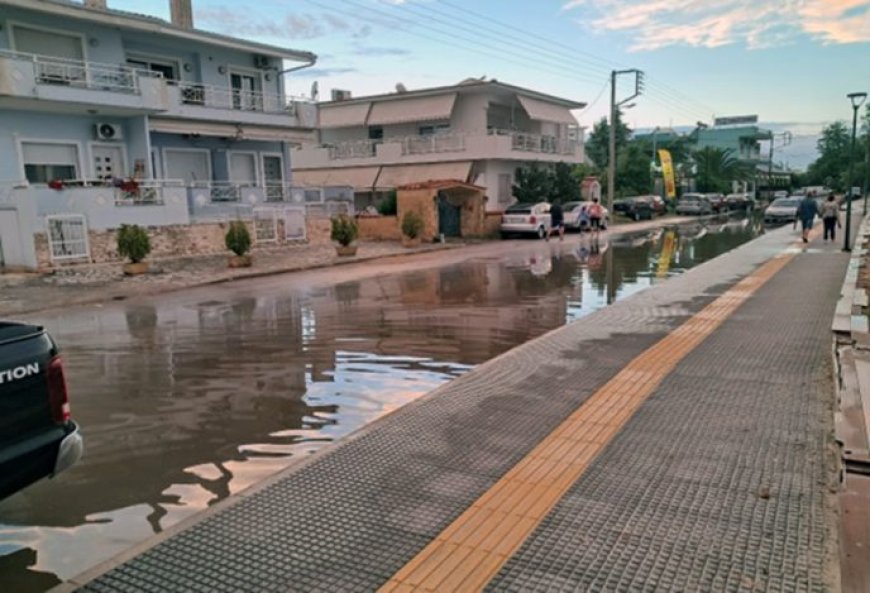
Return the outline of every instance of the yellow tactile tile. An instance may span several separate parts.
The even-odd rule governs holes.
[[[635,359],[603,386],[473,504],[379,590],[383,593],[397,593],[407,591],[458,591],[471,593],[481,591],[562,497],[677,364],[717,328],[760,287],[796,256],[793,252],[770,260]]]

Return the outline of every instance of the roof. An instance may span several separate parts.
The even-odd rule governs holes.
[[[395,188],[401,190],[416,190],[431,189],[438,190],[459,188],[464,189],[480,191],[486,191],[486,188],[462,181],[453,179],[446,179],[442,180],[430,180],[406,184]]]
[[[317,58],[316,54],[310,52],[278,47],[228,36],[198,29],[187,29],[153,16],[110,8],[94,8],[69,0],[2,0],[2,4],[55,15],[83,20],[155,34],[161,34],[208,44],[254,52],[271,57],[299,61],[308,61],[313,63]]]
[[[454,85],[427,88],[410,91],[365,96],[339,101],[328,101],[318,104],[322,107],[379,101],[403,100],[409,98],[453,93],[471,88],[483,88],[490,87],[510,91],[522,96],[526,96],[543,101],[560,105],[569,109],[580,109],[586,106],[586,103],[555,96],[525,88],[508,84],[494,80],[470,80]]]

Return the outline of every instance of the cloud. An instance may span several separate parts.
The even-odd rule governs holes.
[[[378,57],[387,56],[403,56],[410,55],[412,52],[406,48],[392,47],[359,46],[352,51],[352,54],[360,56],[374,56]]]
[[[578,14],[578,22],[592,31],[615,31],[634,35],[629,50],[642,51],[677,45],[712,48],[741,42],[751,49],[760,49],[788,44],[800,36],[808,36],[824,44],[870,42],[870,0],[594,0],[566,0],[562,6],[563,11]]]
[[[259,18],[254,14],[240,9],[217,6],[218,7],[196,8],[195,13],[196,22],[214,30],[238,36],[256,37],[263,36],[292,40],[306,40],[324,36],[333,33],[341,33],[357,38],[364,38],[371,34],[371,29],[368,25],[358,26],[341,17],[328,13],[320,15],[304,13],[293,13],[273,18]]]
[[[300,70],[292,74],[294,78],[325,78],[338,75],[358,72],[357,68],[349,67],[314,67]]]

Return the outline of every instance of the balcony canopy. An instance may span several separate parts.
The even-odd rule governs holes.
[[[404,98],[375,102],[372,106],[368,118],[368,125],[372,126],[413,122],[449,120],[457,97],[456,93],[410,98]]]
[[[304,144],[312,142],[314,137],[312,132],[306,132],[290,129],[263,126],[209,122],[201,122],[184,120],[149,118],[149,127],[152,132],[231,138],[242,140],[272,141],[287,142],[291,144]]]
[[[577,125],[577,121],[566,107],[520,95],[517,97],[523,108],[532,120],[563,124]]]
[[[451,162],[409,165],[384,166],[377,180],[377,186],[383,188],[393,188],[415,183],[420,183],[432,180],[442,180],[447,179],[465,182],[468,178],[472,165],[472,161]]]
[[[295,170],[293,174],[293,185],[312,186],[349,186],[362,191],[373,189],[381,167],[375,166],[373,167],[356,167],[325,169]]]
[[[320,107],[320,127],[324,129],[365,126],[369,113],[371,103],[355,103],[344,105],[340,104]]]

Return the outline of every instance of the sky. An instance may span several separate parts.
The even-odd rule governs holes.
[[[614,69],[641,69],[644,73],[644,90],[624,116],[628,124],[637,129],[710,123],[714,116],[754,115],[777,131],[791,131],[795,138],[790,147],[775,146],[784,159],[802,163],[811,159],[816,135],[824,124],[852,116],[847,92],[870,91],[870,0],[259,0],[255,3],[224,0],[193,0],[196,27],[319,54],[317,66],[289,75],[291,93],[307,96],[316,80],[322,98],[329,98],[330,89],[351,90],[354,96],[394,91],[398,82],[411,89],[452,84],[473,76],[490,78],[587,103],[588,108],[574,112],[581,125],[590,127],[607,113],[609,72]],[[111,7],[168,18],[168,0],[108,0]],[[617,86],[619,99],[630,94],[634,86],[633,75],[622,75]]]

